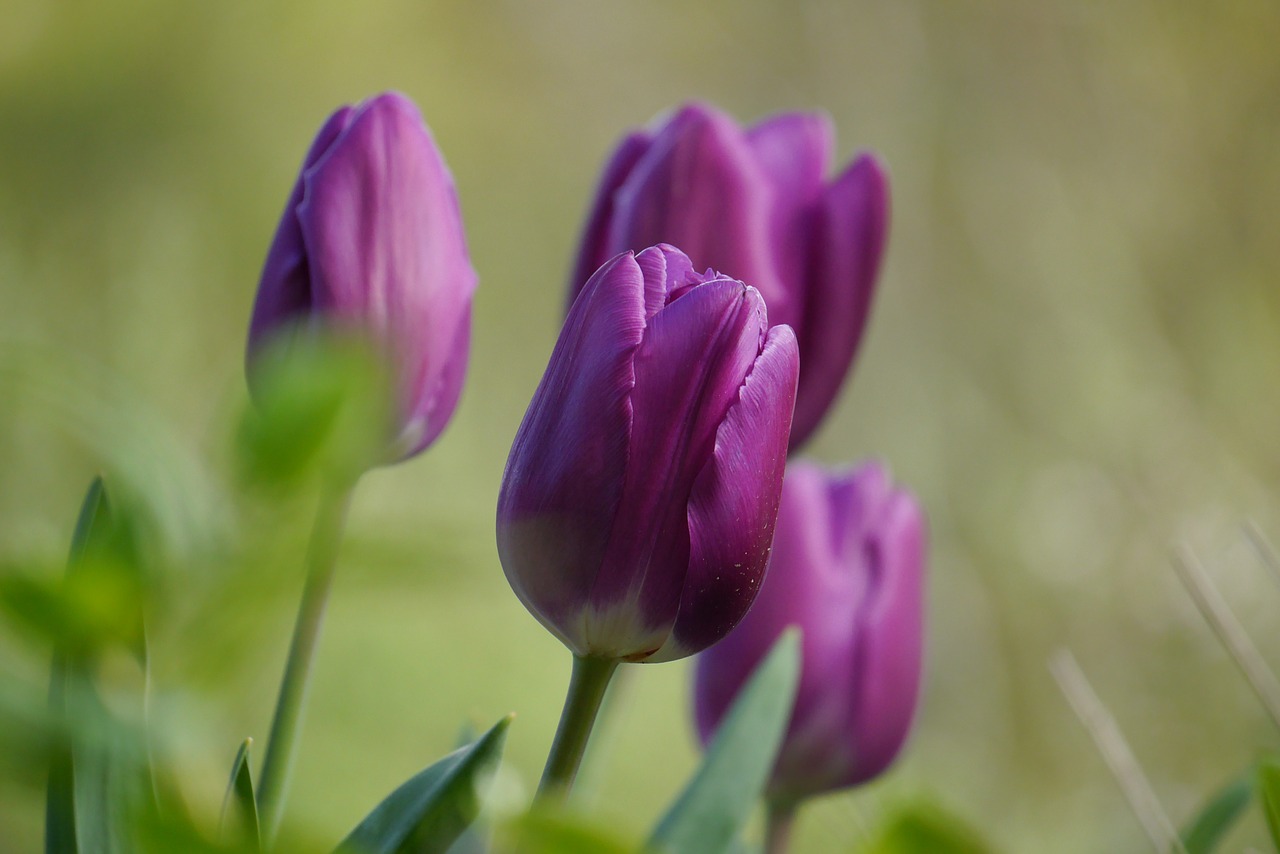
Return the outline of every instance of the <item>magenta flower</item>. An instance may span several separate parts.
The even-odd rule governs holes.
[[[453,179],[415,105],[403,95],[389,92],[333,113],[312,143],[268,254],[254,306],[249,335],[249,366],[268,337],[309,334],[322,327],[368,336],[384,354],[398,385],[400,412],[389,455],[392,459],[413,456],[433,442],[449,421],[457,403],[467,367],[472,296],[478,279],[470,263]]]
[[[615,256],[589,279],[572,308],[514,442],[503,478],[497,516],[499,554],[510,584],[532,614],[580,657],[663,662],[696,653],[725,635],[749,609],[763,575],[777,511],[798,373],[797,342],[788,326],[768,327],[764,300],[756,289],[717,273],[696,274],[686,256],[671,246]]]
[[[579,257],[572,275],[570,302],[599,264],[618,252],[664,242],[680,246],[698,267],[709,266],[754,285],[764,297],[773,323],[790,325],[797,335],[801,356],[801,372],[790,445],[794,451],[810,437],[833,402],[851,366],[866,323],[886,238],[889,205],[886,173],[873,155],[862,154],[835,180],[825,183],[834,147],[832,126],[825,115],[809,113],[783,114],[743,130],[730,117],[704,104],[684,107],[651,130],[636,132],[625,138],[606,167],[584,231]]]
[[[769,570],[755,604],[733,633],[698,657],[694,691],[695,718],[702,740],[707,743],[742,685],[785,627],[796,624],[802,630],[802,674],[792,717],[769,784],[769,798],[784,804],[827,791],[853,786],[875,777],[890,764],[905,741],[916,706],[921,673],[923,579],[926,557],[926,529],[918,504],[909,493],[894,487],[884,466],[871,462],[849,473],[830,475],[811,463],[796,461],[788,467]]]

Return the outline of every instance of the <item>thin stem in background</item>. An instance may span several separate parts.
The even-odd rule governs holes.
[[[619,663],[616,659],[583,657],[575,655],[571,679],[561,717],[538,790],[535,800],[561,799],[566,796],[574,781],[606,689]]]
[[[279,693],[262,767],[257,799],[264,842],[268,845],[274,840],[279,825],[296,751],[297,736],[309,686],[313,658],[334,573],[337,554],[354,485],[352,483],[341,488],[329,488],[322,492],[306,556],[306,579]]]
[[[1270,572],[1274,580],[1280,581],[1280,557],[1261,529],[1256,522],[1249,520],[1244,527],[1245,533],[1259,558]]]
[[[1275,724],[1280,728],[1280,684],[1243,627],[1193,554],[1184,547],[1175,556],[1174,565],[1180,580],[1195,603],[1199,611],[1237,664]]]
[[[1062,648],[1050,658],[1049,668],[1076,715],[1089,733],[1152,844],[1160,854],[1170,852],[1187,853],[1173,825],[1161,806],[1152,788],[1114,719],[1093,690],[1070,651]]]

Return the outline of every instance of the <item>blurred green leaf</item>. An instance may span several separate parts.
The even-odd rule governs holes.
[[[638,848],[621,840],[608,831],[590,824],[585,818],[555,807],[539,806],[502,826],[494,851],[504,854],[605,854],[633,854]]]
[[[384,461],[393,431],[394,399],[386,370],[367,345],[357,339],[315,335],[300,329],[280,335],[253,357],[250,376],[254,404],[246,408],[235,437],[241,478],[249,484],[294,488],[318,474],[345,481]]]
[[[474,820],[481,806],[479,789],[496,768],[500,760],[507,729],[512,718],[508,716],[500,721],[475,743],[455,751],[418,774],[399,787],[371,812],[337,849],[344,854],[426,854],[430,852],[445,852]]]
[[[698,771],[658,825],[648,843],[652,849],[683,854],[712,854],[729,850],[746,823],[764,787],[792,709],[799,674],[799,635],[792,629],[783,634],[749,680],[724,719]]]
[[[255,851],[260,850],[261,840],[260,827],[250,763],[251,738],[246,738],[239,748],[234,759],[227,790],[224,797],[221,822],[222,837],[243,843],[245,847]]]
[[[1280,851],[1280,758],[1269,756],[1260,761],[1257,768],[1257,788],[1273,843]]]
[[[864,854],[989,854],[990,850],[975,831],[957,818],[933,805],[921,803],[905,806],[888,818],[871,844],[864,849]]]
[[[1252,800],[1257,773],[1252,766],[1245,772],[1230,780],[1214,793],[1197,814],[1182,831],[1181,838],[1187,854],[1211,854],[1239,818]]]

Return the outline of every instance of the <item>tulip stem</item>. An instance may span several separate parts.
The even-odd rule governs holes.
[[[295,756],[298,731],[308,690],[314,654],[336,565],[336,557],[355,481],[341,487],[326,487],[322,491],[305,559],[306,578],[264,757],[257,794],[258,811],[262,817],[262,836],[268,846],[276,836]]]
[[[619,660],[579,656],[575,655],[571,679],[560,721],[544,770],[535,800],[563,799],[571,788],[584,755],[588,740],[609,683],[618,665]]]
[[[791,834],[797,810],[797,803],[792,800],[779,800],[769,799],[767,806],[766,819],[765,854],[785,854],[789,849]]]

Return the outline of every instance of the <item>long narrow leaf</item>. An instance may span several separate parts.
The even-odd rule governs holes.
[[[699,769],[656,828],[649,842],[650,849],[678,854],[717,854],[729,851],[745,825],[765,785],[792,709],[799,673],[799,636],[793,629],[783,634],[748,682],[723,721]]]
[[[1187,854],[1211,854],[1248,806],[1253,797],[1256,775],[1255,769],[1251,767],[1244,772],[1226,783],[1210,798],[1195,817],[1187,824],[1181,835]]]
[[[481,806],[480,787],[492,774],[499,762],[511,715],[500,721],[475,743],[455,751],[413,777],[394,791],[365,818],[337,849],[340,854],[429,854],[446,851],[474,820]]]
[[[260,850],[261,844],[260,825],[250,764],[251,738],[246,738],[239,748],[235,757],[223,803],[221,822],[221,830],[224,837],[240,843],[255,851]]]
[[[1257,769],[1257,784],[1258,792],[1272,840],[1278,850],[1280,850],[1280,759],[1269,757],[1260,762]]]

